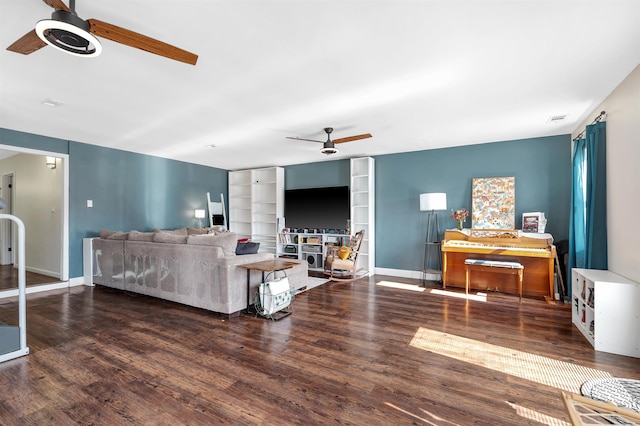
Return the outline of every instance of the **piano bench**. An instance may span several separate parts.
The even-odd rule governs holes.
[[[468,294],[470,287],[470,271],[475,270],[480,271],[486,268],[493,268],[491,271],[510,274],[518,274],[518,279],[519,301],[522,301],[522,287],[524,267],[523,265],[517,262],[499,261],[480,259],[465,259],[465,293]]]

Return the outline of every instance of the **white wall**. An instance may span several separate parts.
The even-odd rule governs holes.
[[[63,173],[61,161],[57,159],[57,168],[53,170],[46,166],[46,156],[21,153],[0,161],[0,175],[13,172],[14,178],[13,192],[14,196],[13,214],[21,219],[25,225],[26,242],[25,246],[26,270],[59,278],[61,271],[62,242],[63,186]]]
[[[637,224],[640,213],[640,68],[639,65],[593,112],[587,121],[581,124],[572,136],[576,137],[602,110],[606,111],[607,155],[607,202],[608,264],[609,270],[634,281],[640,282],[640,241]]]

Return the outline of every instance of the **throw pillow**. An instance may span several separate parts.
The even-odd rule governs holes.
[[[351,248],[346,246],[342,246],[339,250],[338,253],[338,257],[343,260],[346,260],[349,256],[351,253]]]
[[[259,242],[252,242],[248,241],[250,242],[238,242],[237,246],[236,251],[235,250],[236,255],[241,255],[254,254],[258,253],[259,248],[260,244]]]
[[[188,235],[198,235],[207,234],[211,233],[211,228],[199,228],[187,227],[187,231]]]
[[[100,237],[100,238],[104,239],[117,240],[127,240],[128,238],[128,233],[123,232],[119,231],[114,231],[102,229],[99,231]]]
[[[153,232],[141,232],[134,230],[133,230],[129,232],[129,237],[127,238],[131,241],[142,241],[153,242],[154,240],[155,233]]]
[[[163,232],[172,234],[177,235],[187,236],[188,234],[187,228],[185,227],[186,228],[181,228],[173,230],[165,230],[155,229],[154,232]]]
[[[221,247],[225,256],[234,256],[236,251],[237,243],[237,234],[230,232],[224,232],[226,233],[199,235],[192,235],[188,236],[187,244],[202,245],[208,245]]]
[[[156,242],[164,243],[183,244],[187,243],[188,235],[181,235],[163,231],[155,232],[153,241]]]
[[[108,237],[107,239],[116,240],[127,240],[128,238],[128,233],[122,232],[116,232]]]
[[[109,238],[108,237],[118,231],[107,230],[105,229],[100,229],[99,234],[100,238],[105,239]]]

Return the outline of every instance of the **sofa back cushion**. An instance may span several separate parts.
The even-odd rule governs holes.
[[[225,232],[217,234],[195,235],[188,235],[187,244],[200,245],[208,245],[221,247],[225,256],[235,256],[237,244],[237,235],[232,232]]]
[[[129,232],[129,234],[128,239],[132,241],[154,241],[154,237],[155,233],[153,232],[141,232],[134,230],[133,230]]]
[[[181,235],[177,233],[164,231],[156,231],[154,235],[153,241],[156,242],[163,243],[182,244],[186,244],[188,236],[186,235]]]

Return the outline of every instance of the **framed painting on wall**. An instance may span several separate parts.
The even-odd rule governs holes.
[[[515,229],[515,177],[497,177],[493,178],[472,178],[472,228],[487,229]]]

